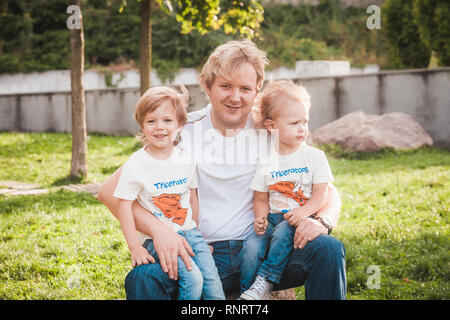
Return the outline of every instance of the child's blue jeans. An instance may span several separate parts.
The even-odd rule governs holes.
[[[178,268],[179,300],[198,300],[201,298],[204,300],[224,300],[225,296],[220,278],[213,258],[209,247],[197,229],[177,232],[184,237],[188,242],[195,254],[191,259],[192,271],[188,271],[182,259],[178,255]],[[153,240],[148,239],[144,242],[144,246],[159,264],[159,260],[153,245]]]
[[[293,241],[295,232],[295,228],[293,227],[284,219],[283,214],[276,214],[270,213],[268,216],[268,227],[266,231],[263,235],[258,235],[254,232],[248,237],[244,243],[242,251],[241,277],[240,292],[246,291],[254,282],[256,275],[260,275],[269,281],[275,284],[279,284],[282,276],[287,264],[290,254],[293,249]]]

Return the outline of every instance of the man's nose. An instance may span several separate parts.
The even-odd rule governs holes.
[[[230,100],[233,102],[240,102],[240,92],[238,88],[234,89],[233,89],[230,95]]]

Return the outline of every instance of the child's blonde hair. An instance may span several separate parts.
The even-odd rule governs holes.
[[[145,116],[148,112],[154,112],[164,101],[170,101],[175,109],[177,120],[180,126],[183,126],[187,121],[187,111],[189,95],[187,89],[183,86],[179,87],[178,91],[170,87],[162,86],[150,88],[142,95],[136,105],[134,113],[134,118],[142,129]],[[145,145],[148,143],[142,131],[135,136]],[[174,145],[178,144],[179,140],[179,136],[174,142]]]
[[[265,124],[266,120],[274,120],[283,106],[285,106],[287,101],[295,101],[301,104],[309,111],[311,107],[311,98],[306,88],[303,86],[296,84],[290,80],[282,80],[278,81],[274,81],[267,84],[257,100],[256,105],[256,115],[257,127],[261,128],[265,128]]]
[[[235,72],[242,63],[247,62],[253,66],[257,74],[257,90],[261,89],[265,77],[265,73],[264,69],[269,60],[267,58],[265,52],[257,48],[257,46],[247,38],[242,40],[233,40],[219,46],[213,51],[204,65],[201,73],[198,79],[200,86],[203,91],[206,91],[206,88],[211,88],[216,76],[218,75],[226,77]]]

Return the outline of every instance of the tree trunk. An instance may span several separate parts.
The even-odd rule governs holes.
[[[71,73],[72,125],[72,156],[70,174],[70,178],[75,178],[86,177],[87,173],[87,162],[86,158],[87,154],[87,136],[86,113],[85,96],[83,84],[84,62],[84,36],[81,9],[79,18],[82,26],[78,29],[74,29],[70,30],[71,48]],[[75,5],[80,6],[80,0],[71,0],[73,1],[68,1],[69,5]]]
[[[141,96],[150,86],[150,81],[151,59],[152,46],[151,41],[152,37],[151,18],[151,0],[141,0],[140,9],[140,90]]]

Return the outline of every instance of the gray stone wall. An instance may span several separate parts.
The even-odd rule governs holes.
[[[391,112],[404,112],[414,117],[432,137],[437,146],[450,148],[450,68],[440,68],[438,69],[427,69],[383,72],[365,75],[354,75],[300,79],[294,80],[306,86],[312,98],[312,103],[310,129],[313,130],[350,112],[360,110],[370,114],[379,114]],[[38,131],[59,132],[71,132],[71,101],[70,92],[58,92],[56,93],[22,94],[0,95],[0,130],[34,132]],[[89,132],[99,132],[109,134],[135,134],[139,129],[132,116],[135,105],[139,97],[139,88],[133,89],[86,90],[87,126]],[[191,111],[201,108],[207,104],[207,100],[197,84],[186,86],[190,93]]]

